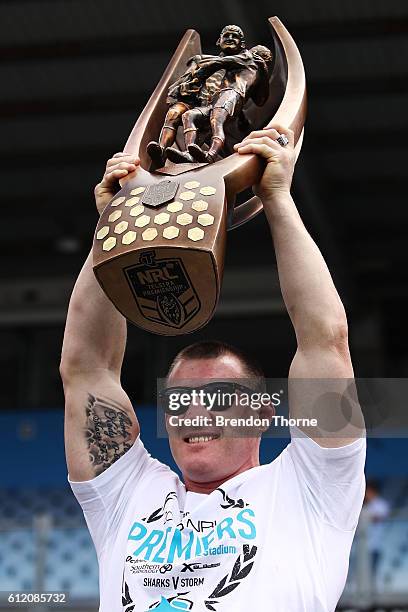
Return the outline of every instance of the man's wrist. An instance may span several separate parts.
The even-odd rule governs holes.
[[[265,195],[260,196],[268,223],[272,229],[275,229],[283,219],[292,218],[294,212],[298,213],[289,189],[279,189]]]
[[[278,203],[286,202],[293,199],[290,192],[290,188],[282,187],[258,194],[261,200],[264,208],[274,208]]]

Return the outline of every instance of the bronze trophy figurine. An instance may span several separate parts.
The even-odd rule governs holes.
[[[272,52],[261,45],[246,50],[243,30],[235,25],[229,25],[222,30],[217,44],[221,49],[220,56],[193,56],[188,63],[188,70],[169,89],[167,101],[170,105],[160,135],[159,142],[152,141],[147,145],[147,150],[153,162],[159,166],[163,166],[166,158],[176,163],[201,162],[210,163],[216,160],[223,149],[225,144],[224,124],[235,118],[243,135],[249,126],[243,110],[244,103],[250,98],[259,106],[265,104],[269,94],[269,70],[272,65]],[[180,121],[183,125],[185,152],[172,147]],[[211,126],[211,143],[208,151],[203,150],[196,142],[198,136],[205,137]]]
[[[187,31],[128,139],[124,151],[140,156],[141,163],[136,172],[121,181],[121,189],[102,213],[95,233],[93,253],[95,274],[102,288],[121,313],[131,322],[154,333],[169,335],[190,333],[203,326],[211,319],[217,304],[222,279],[227,230],[243,224],[263,209],[257,196],[235,207],[236,195],[253,185],[261,176],[264,162],[255,155],[237,155],[232,147],[254,129],[261,129],[275,122],[294,130],[297,155],[301,148],[306,109],[305,75],[300,55],[292,38],[279,20],[275,17],[270,19],[273,36],[271,50],[259,44],[247,50],[243,32],[239,26],[225,26],[217,43],[221,54],[213,56],[201,54],[199,35],[193,30]]]

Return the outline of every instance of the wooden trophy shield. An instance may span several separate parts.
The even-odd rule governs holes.
[[[222,281],[227,230],[243,224],[262,210],[261,201],[255,197],[238,206],[234,206],[236,195],[259,181],[265,164],[258,156],[232,153],[213,163],[166,163],[162,168],[151,170],[151,161],[146,152],[148,142],[158,137],[167,110],[166,99],[169,86],[183,73],[190,57],[201,53],[199,36],[193,29],[185,34],[154,92],[137,122],[125,146],[125,151],[140,156],[140,167],[121,181],[121,189],[103,211],[95,232],[93,251],[94,273],[103,290],[116,307],[129,321],[150,332],[165,335],[177,335],[190,333],[204,326],[214,314]],[[271,72],[267,102],[260,109],[250,102],[244,107],[252,129],[260,129],[274,122],[294,130],[297,155],[301,146],[306,109],[305,75],[300,55],[292,38],[279,20],[275,17],[270,19],[273,42],[274,65]]]

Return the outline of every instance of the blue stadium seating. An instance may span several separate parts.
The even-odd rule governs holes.
[[[19,590],[30,590],[38,588],[35,565],[37,546],[37,535],[33,529],[33,517],[44,515],[49,517],[51,526],[45,540],[44,589],[48,591],[67,591],[73,600],[98,600],[98,571],[96,555],[80,508],[68,486],[61,489],[0,489],[0,591]],[[383,593],[400,593],[408,590],[408,484],[406,480],[395,478],[386,481],[383,492],[394,508],[399,507],[400,511],[394,511],[390,521],[385,525],[381,556],[376,579],[376,591]],[[352,560],[347,590],[351,592],[357,588],[352,576],[356,565]]]

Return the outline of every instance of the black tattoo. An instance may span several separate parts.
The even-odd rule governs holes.
[[[88,444],[90,461],[94,467],[95,475],[99,475],[115,462],[127,451],[131,448],[131,432],[133,423],[123,408],[116,402],[88,394],[88,402],[86,408],[86,412],[87,422],[85,432],[85,436]]]

